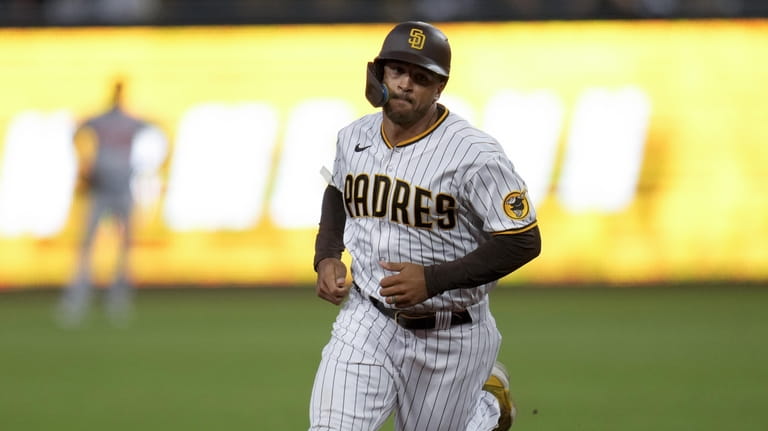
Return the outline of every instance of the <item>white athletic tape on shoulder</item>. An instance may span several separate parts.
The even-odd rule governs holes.
[[[330,171],[324,166],[322,166],[320,170],[320,173],[328,184],[332,184],[332,175]]]

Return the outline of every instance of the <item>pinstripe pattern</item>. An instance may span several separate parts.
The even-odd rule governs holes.
[[[486,306],[473,309],[473,324],[457,326],[444,330],[424,330],[410,331],[400,327],[379,312],[358,291],[353,291],[334,322],[331,340],[323,350],[321,362],[315,379],[310,406],[311,430],[361,431],[378,429],[395,408],[396,429],[419,431],[461,431],[469,429],[491,429],[497,420],[498,410],[477,408],[482,385],[488,376],[499,349],[501,338]],[[475,428],[467,428],[470,423],[479,425]]]
[[[331,184],[343,193],[347,216],[343,242],[352,257],[352,275],[360,290],[352,290],[334,323],[331,340],[323,351],[313,390],[310,410],[311,430],[376,430],[394,410],[396,430],[420,431],[489,430],[495,427],[499,414],[498,405],[482,388],[497,356],[501,337],[489,312],[487,295],[495,286],[495,282],[471,289],[450,290],[410,308],[414,311],[439,311],[469,309],[473,323],[434,330],[405,330],[373,307],[367,296],[381,299],[379,281],[388,274],[378,265],[378,261],[409,262],[425,265],[451,261],[464,256],[495,235],[524,231],[536,225],[536,211],[513,198],[526,194],[526,186],[496,140],[445,109],[439,120],[422,135],[399,146],[389,144],[382,133],[382,112],[362,117],[339,132]]]
[[[434,224],[432,228],[413,227],[413,210],[408,214],[410,224],[391,221],[391,211],[380,217],[374,216],[370,185],[367,196],[369,217],[349,213],[343,242],[353,257],[352,272],[357,283],[365,293],[383,300],[378,293],[378,281],[388,274],[376,263],[380,260],[395,262],[410,262],[426,265],[451,261],[464,256],[495,234],[526,229],[536,224],[536,214],[532,207],[525,218],[515,220],[506,215],[503,208],[504,197],[512,191],[526,191],[526,186],[495,139],[470,125],[465,119],[447,111],[440,120],[421,140],[402,146],[393,148],[383,139],[381,131],[382,113],[365,116],[340,131],[338,138],[332,183],[345,194],[345,182],[348,176],[373,178],[378,175],[410,184],[411,190],[418,188],[431,191],[432,197],[429,217],[435,221],[442,216],[435,211],[435,196],[441,193],[456,199],[456,226],[450,229],[442,229]],[[459,309],[480,302],[496,283],[492,283],[473,289],[452,290],[414,306],[414,310],[442,310]],[[413,207],[413,190],[408,206]],[[369,148],[355,152],[355,146]],[[361,205],[351,206],[361,211]]]

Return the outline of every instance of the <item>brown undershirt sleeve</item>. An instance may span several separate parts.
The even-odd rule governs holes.
[[[323,196],[321,217],[317,236],[315,242],[315,253],[313,262],[313,266],[316,272],[318,263],[323,259],[329,257],[340,258],[344,249],[343,237],[346,220],[346,214],[344,209],[342,193],[333,186],[329,185],[326,189]]]
[[[503,277],[517,269],[539,255],[541,247],[540,229],[536,226],[524,232],[515,234],[502,234],[494,235],[491,239],[463,257],[453,261],[425,267],[425,277],[428,293],[430,297],[437,295],[448,290],[464,288],[473,288]]]

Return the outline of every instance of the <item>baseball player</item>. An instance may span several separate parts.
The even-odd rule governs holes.
[[[536,257],[540,251],[540,238],[535,211],[527,194],[527,188],[498,142],[437,102],[448,81],[451,55],[448,39],[440,30],[425,22],[406,22],[396,25],[385,38],[380,53],[367,67],[366,98],[382,111],[360,118],[339,131],[332,176],[323,198],[321,218],[315,246],[316,291],[319,297],[341,307],[317,371],[310,401],[310,430],[377,430],[394,411],[396,430],[427,431],[474,430],[506,430],[511,426],[516,412],[509,395],[509,378],[503,366],[496,361],[502,338],[489,311],[488,295],[498,280]],[[340,258],[344,248],[351,254],[352,283],[346,283],[347,268]]]
[[[131,216],[133,201],[130,185],[132,176],[131,153],[135,137],[148,124],[127,114],[122,108],[123,88],[122,81],[114,84],[112,106],[108,111],[85,122],[78,130],[76,134],[80,159],[79,168],[81,181],[89,188],[90,208],[78,257],[77,270],[73,280],[65,289],[60,303],[58,319],[63,326],[74,326],[79,324],[88,306],[91,294],[91,279],[92,248],[97,228],[104,218],[111,215],[116,220],[120,233],[119,251],[114,280],[106,295],[106,307],[111,317],[122,324],[130,312],[132,287],[127,275],[128,259],[131,236]]]

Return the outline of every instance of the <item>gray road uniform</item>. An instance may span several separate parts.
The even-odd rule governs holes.
[[[132,170],[131,155],[136,136],[148,124],[128,115],[117,106],[109,111],[89,120],[82,125],[82,129],[88,128],[94,133],[96,140],[96,148],[93,163],[84,178],[89,188],[89,210],[86,220],[85,230],[79,250],[78,264],[74,278],[65,290],[62,305],[70,320],[79,319],[87,307],[91,294],[91,273],[93,244],[98,226],[105,217],[112,216],[118,224],[121,234],[114,278],[107,292],[105,299],[107,310],[118,313],[130,306],[132,289],[127,272],[129,251],[132,233],[131,215],[133,207],[133,199],[131,189]]]

